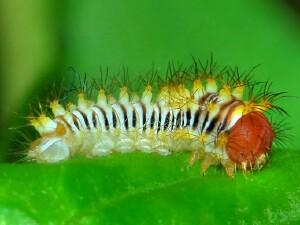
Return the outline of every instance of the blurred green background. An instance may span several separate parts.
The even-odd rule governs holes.
[[[161,1],[157,0],[149,1],[111,1],[107,0],[97,1],[46,1],[30,0],[25,2],[17,1],[1,1],[1,88],[2,100],[1,117],[2,125],[7,122],[12,115],[20,109],[20,105],[27,101],[28,93],[34,89],[41,80],[55,76],[63,76],[64,72],[71,66],[81,73],[86,73],[90,76],[99,76],[99,66],[108,66],[115,71],[120,71],[123,65],[128,66],[130,75],[134,77],[139,73],[149,70],[154,63],[163,73],[170,58],[181,63],[191,64],[191,55],[205,60],[213,53],[217,62],[222,65],[238,65],[242,72],[258,64],[263,64],[255,71],[256,79],[260,81],[268,80],[273,82],[275,91],[287,91],[290,96],[299,96],[298,88],[300,83],[299,67],[300,63],[300,15],[295,4],[290,4],[286,1],[259,0],[245,1],[232,0],[224,2],[218,1]],[[291,98],[282,101],[282,105],[291,115],[289,119],[294,129],[293,133],[299,134],[300,129],[298,115],[300,114],[299,99]],[[300,138],[295,138],[295,147],[300,147]]]
[[[291,98],[281,99],[280,104],[291,115],[285,118],[292,128],[290,133],[294,135],[289,149],[299,150],[300,146],[300,109],[299,105],[300,69],[300,9],[298,1],[248,0],[243,1],[237,0],[220,1],[214,0],[201,1],[159,0],[143,1],[125,0],[78,1],[64,0],[59,1],[19,0],[1,0],[0,5],[0,75],[1,107],[0,112],[1,140],[1,155],[2,160],[13,137],[7,127],[18,126],[17,118],[23,116],[32,101],[36,89],[43,93],[43,85],[51,84],[50,80],[63,75],[70,65],[81,73],[86,73],[90,76],[96,77],[99,73],[99,66],[108,66],[114,71],[121,71],[123,65],[128,66],[131,78],[143,72],[148,71],[154,63],[159,70],[164,72],[170,59],[187,64],[191,64],[191,55],[205,60],[213,53],[217,62],[222,65],[240,66],[241,71],[248,70],[258,64],[262,64],[254,73],[255,78],[260,81],[270,80],[275,91],[287,91]],[[9,190],[16,185],[16,195],[18,200],[23,199],[26,192],[26,202],[36,197],[28,190],[21,194],[22,187],[32,180],[32,188],[36,188],[34,182],[36,175],[35,168],[45,173],[40,180],[46,186],[56,184],[58,189],[64,189],[67,177],[64,171],[64,176],[57,181],[52,176],[65,170],[63,165],[45,167],[38,165],[7,165],[1,169],[0,178],[4,183],[0,197],[0,216],[12,215],[34,225],[36,220],[45,223],[49,220],[46,213],[40,215],[34,210],[29,213],[29,217],[22,215],[27,210],[22,210],[23,205],[14,211],[19,202],[9,199]],[[238,192],[252,193],[242,190],[248,185],[247,181],[228,184],[226,179],[221,181],[225,188],[224,194],[230,194],[230,186],[236,191],[235,200],[240,201]],[[203,220],[222,224],[223,217],[216,219],[213,215],[219,215],[219,210],[226,207],[227,197],[224,197],[217,211]],[[258,221],[251,210],[245,216],[247,224]],[[276,176],[271,173],[257,178],[262,183]],[[70,203],[62,214],[70,208],[77,208],[72,215],[77,215],[79,200],[76,204]],[[207,183],[201,190],[210,195],[215,193]],[[178,219],[178,224],[190,224],[198,220]],[[296,181],[291,184],[293,191],[300,190]],[[68,173],[78,167],[66,164]],[[283,175],[292,164],[286,163],[287,168],[282,169]],[[295,169],[299,163],[296,159],[291,166]],[[252,200],[253,196],[249,194],[243,201]],[[81,186],[94,184],[83,180]],[[281,187],[281,180],[276,180],[274,185]],[[56,222],[65,217],[59,214]],[[109,221],[108,216],[98,221]],[[293,175],[291,179],[299,178],[299,174]],[[293,222],[299,221],[299,217],[293,217]],[[217,176],[209,180],[214,184]],[[70,198],[77,194],[70,191]],[[287,198],[282,196],[283,206]],[[207,200],[215,201],[211,195]],[[89,193],[82,194],[89,199]],[[35,207],[42,203],[37,200]],[[265,204],[262,199],[258,204]],[[238,222],[233,219],[231,224]],[[50,176],[45,175],[50,170]],[[258,190],[266,188],[259,186]],[[286,186],[285,192],[291,186]],[[60,194],[67,199],[66,195]],[[11,179],[11,183],[6,182]]]

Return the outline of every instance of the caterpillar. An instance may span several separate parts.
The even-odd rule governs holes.
[[[192,153],[188,164],[193,165],[196,161],[202,160],[200,172],[204,173],[212,165],[222,165],[229,177],[234,177],[235,171],[240,168],[244,172],[261,169],[266,163],[274,141],[277,137],[275,129],[265,113],[276,110],[283,112],[285,111],[274,103],[282,93],[271,93],[269,83],[261,83],[251,82],[250,73],[242,75],[235,69],[227,67],[217,72],[214,71],[215,65],[209,62],[205,65],[195,59],[191,67],[184,68],[170,69],[165,79],[159,78],[155,85],[148,81],[144,85],[144,89],[140,95],[129,90],[126,84],[121,86],[117,97],[107,91],[103,86],[99,88],[96,101],[86,97],[87,93],[83,91],[79,91],[76,104],[72,103],[64,104],[57,99],[52,100],[48,105],[53,113],[43,113],[31,119],[30,123],[40,135],[36,140],[32,142],[27,152],[28,159],[38,162],[53,163],[71,158],[76,155],[91,157],[103,156],[116,152],[124,153],[136,150],[148,153],[153,152],[163,155],[168,155],[173,152],[188,151]],[[256,96],[253,91],[258,85],[263,89]]]

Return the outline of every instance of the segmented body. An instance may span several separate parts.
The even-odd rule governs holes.
[[[245,101],[242,98],[245,85],[240,83],[234,87],[226,85],[219,87],[214,79],[208,78],[204,81],[197,78],[193,80],[190,90],[182,83],[168,83],[162,87],[156,97],[152,97],[152,87],[148,84],[140,98],[136,95],[128,93],[126,85],[121,88],[118,100],[105,94],[105,90],[101,89],[96,102],[85,99],[84,94],[79,93],[77,105],[70,104],[67,109],[56,100],[49,104],[55,117],[51,118],[43,114],[30,122],[42,136],[31,145],[28,156],[39,162],[54,162],[67,159],[74,155],[83,155],[89,157],[106,155],[115,152],[127,152],[136,150],[146,152],[156,152],[162,155],[167,155],[174,151],[192,151],[191,163],[200,158],[204,159],[202,166],[203,171],[212,164],[222,163],[228,174],[232,175],[237,164],[228,157],[228,136],[231,129],[243,115],[253,112],[265,112],[270,105]],[[253,161],[259,168],[266,158],[263,153]],[[246,170],[250,163],[246,162],[239,165]]]
[[[234,110],[243,103],[238,100],[231,100],[227,102],[218,102],[218,109],[208,110],[208,106],[210,106],[217,103],[219,99],[217,93],[208,93],[198,99],[198,104],[191,108],[187,107],[174,109],[163,105],[159,102],[154,103],[142,101],[124,103],[118,102],[107,104],[98,104],[92,105],[84,109],[77,108],[71,111],[70,114],[57,116],[55,121],[64,125],[64,127],[76,138],[77,136],[81,143],[86,141],[80,136],[87,133],[94,136],[97,142],[97,148],[94,148],[90,154],[94,154],[98,155],[110,153],[112,151],[118,151],[122,152],[131,150],[154,151],[163,154],[167,154],[172,150],[178,149],[187,150],[192,150],[195,141],[197,136],[201,135],[207,140],[204,142],[211,142],[215,145],[216,138],[219,134],[230,129],[230,128],[239,117],[232,117]],[[183,139],[187,139],[185,145],[179,144]],[[211,149],[217,149],[214,145]]]

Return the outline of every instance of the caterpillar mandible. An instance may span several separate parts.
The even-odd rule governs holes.
[[[77,104],[69,103],[67,107],[57,99],[48,103],[53,115],[43,113],[30,120],[30,124],[38,131],[40,137],[32,143],[27,153],[27,158],[34,161],[52,163],[68,159],[75,155],[82,155],[88,157],[103,156],[116,152],[123,153],[138,150],[149,153],[155,152],[165,156],[175,151],[190,151],[191,155],[189,163],[193,164],[198,160],[202,159],[201,168],[202,174],[212,165],[222,164],[228,176],[233,177],[237,168],[247,171],[255,169],[261,169],[267,161],[274,140],[277,136],[275,129],[265,114],[270,110],[285,111],[273,103],[282,93],[270,93],[268,83],[263,84],[251,82],[249,74],[240,75],[237,69],[225,68],[218,72],[214,72],[215,65],[208,62],[204,66],[200,61],[194,60],[192,66],[186,68],[170,69],[167,78],[159,80],[156,84],[146,83],[141,95],[129,91],[126,85],[120,87],[118,99],[102,87],[98,89],[97,101],[87,99],[84,92],[79,92]],[[255,95],[254,90],[258,85],[262,86],[261,91]]]

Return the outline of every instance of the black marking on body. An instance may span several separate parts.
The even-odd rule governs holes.
[[[90,129],[90,125],[88,121],[88,119],[86,113],[79,110],[77,110],[82,116],[84,120],[85,126],[86,124],[87,129]]]
[[[200,97],[199,101],[199,105],[203,105],[206,99],[209,95],[207,92],[206,94]]]
[[[193,129],[195,130],[198,126],[199,122],[199,118],[201,114],[201,111],[199,107],[198,109],[195,113],[193,125]]]
[[[176,116],[176,122],[174,123],[176,123],[174,127],[174,129],[178,129],[179,127],[179,121],[180,111],[179,111]]]
[[[92,111],[92,119],[93,125],[96,129],[97,127],[97,116],[95,111]]]
[[[145,131],[146,127],[146,116],[147,110],[145,104],[142,102],[140,102],[140,103],[142,110],[142,123],[143,131]]]
[[[61,116],[56,117],[61,120],[62,120],[62,121],[68,128],[68,129],[72,131],[72,127],[67,121],[64,116],[61,115]]]
[[[102,107],[96,105],[95,107],[99,109],[101,112],[104,118],[104,122],[105,124],[106,130],[109,130],[109,123],[106,112],[105,111]]]
[[[127,131],[128,129],[128,125],[129,127],[128,122],[128,117],[126,108],[123,104],[119,103],[120,106],[122,110],[124,117],[124,124]]]
[[[217,116],[213,118],[211,122],[210,121],[208,128],[207,126],[206,132],[209,133],[212,131],[214,131],[212,130],[216,127],[215,126],[217,123],[219,119],[219,117]]]
[[[151,115],[150,124],[150,125],[151,130],[154,126],[155,120],[155,110],[153,110]]]
[[[175,116],[173,112],[171,115],[171,130],[172,132],[174,125],[173,127],[175,120]]]
[[[209,95],[206,101],[208,102],[206,103],[216,103],[218,99],[218,94],[214,93],[209,93]]]
[[[186,126],[188,127],[190,125],[191,119],[191,111],[189,107],[186,112],[187,120]]]
[[[201,133],[202,133],[205,127],[209,117],[209,113],[207,112],[206,111],[206,115],[201,127]]]
[[[116,116],[117,112],[116,114],[115,110],[112,110],[112,114],[113,126],[115,129],[117,126],[117,114]]]
[[[170,111],[166,114],[165,123],[163,125],[163,130],[167,130],[168,127],[170,122],[170,115],[171,115]]]
[[[220,110],[218,114],[219,118],[221,115],[221,113],[229,107],[231,108],[236,102],[237,101],[233,99],[233,100],[227,102],[222,105],[221,104]],[[221,133],[225,128],[227,124],[228,120],[228,111],[224,119],[220,123],[217,128],[217,134]]]
[[[183,119],[184,115],[184,113],[182,110],[180,113],[180,120],[179,127],[182,128],[183,128],[184,118]]]
[[[137,114],[136,116],[137,113],[135,109],[133,109],[132,120],[132,126],[135,127],[136,127],[137,119]]]
[[[157,132],[161,131],[160,130],[161,124],[161,115],[162,111],[161,113],[161,108],[158,104],[159,117],[158,115],[158,123]]]
[[[78,118],[73,114],[72,113],[72,118],[74,125],[78,128],[76,129],[80,130],[80,126],[78,120]]]
[[[217,134],[221,133],[225,128],[225,124],[226,125],[224,121],[221,123],[220,123],[217,129]]]
[[[231,100],[220,105],[220,109],[218,113],[214,118],[210,118],[210,114],[207,110],[207,104],[210,102],[218,102],[218,95],[215,93],[209,93],[203,96],[202,96],[200,101],[202,101],[204,105],[199,105],[197,110],[193,111],[193,115],[190,107],[185,110],[169,109],[164,109],[170,111],[163,111],[162,107],[157,103],[156,105],[158,110],[148,109],[143,102],[139,102],[141,109],[139,112],[133,106],[132,121],[132,127],[143,126],[142,131],[145,131],[147,127],[147,116],[149,112],[146,110],[152,110],[150,118],[149,127],[152,130],[157,123],[156,133],[168,130],[170,131],[189,127],[194,130],[199,128],[201,133],[205,132],[209,133],[215,130],[219,133],[225,130],[231,117],[230,116],[236,107],[244,103],[235,99]],[[129,120],[126,105],[118,102],[121,110],[116,112],[111,106],[112,118],[112,124],[110,124],[107,115],[107,111],[101,107],[96,105],[93,107],[96,107],[100,112],[91,111],[92,120],[89,122],[88,118],[86,113],[77,109],[78,114],[72,114],[72,121],[78,130],[82,130],[85,124],[87,129],[91,129],[91,125],[98,129],[101,129],[103,121],[98,118],[99,114],[97,113],[102,113],[106,129],[116,128],[121,125],[121,119],[124,119],[124,126],[127,131],[129,128]],[[72,130],[72,126],[64,119],[61,120]],[[163,124],[162,122],[162,117],[164,113],[166,116]],[[206,113],[202,120],[202,113]],[[226,109],[226,115],[222,114]],[[124,117],[121,117],[123,113]]]

